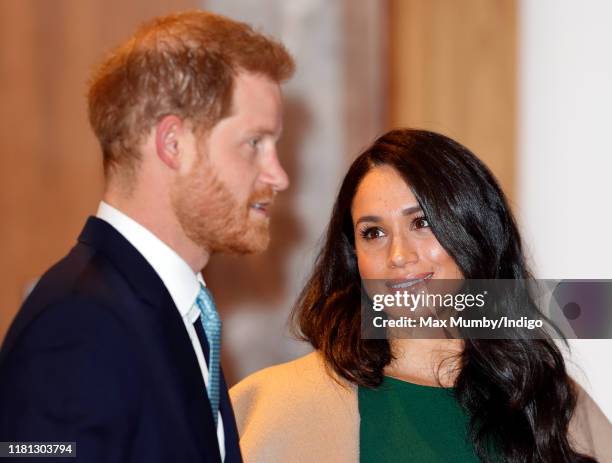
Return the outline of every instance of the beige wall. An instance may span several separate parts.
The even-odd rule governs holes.
[[[26,286],[71,248],[87,216],[94,211],[102,189],[101,160],[95,140],[87,124],[85,97],[87,77],[90,67],[102,57],[104,52],[130,34],[137,24],[149,17],[171,10],[193,7],[197,2],[190,0],[109,0],[102,1],[61,0],[1,0],[0,5],[0,148],[3,160],[0,176],[0,331],[1,340],[17,310]]]
[[[390,49],[389,126],[412,126],[442,132],[458,140],[472,150],[493,170],[511,200],[514,196],[516,92],[517,5],[515,0],[390,0]]]
[[[0,4],[0,140],[4,168],[0,172],[0,340],[17,310],[26,286],[70,249],[87,215],[95,211],[102,187],[100,154],[86,121],[85,84],[90,67],[101,58],[103,52],[129,35],[141,20],[168,11],[195,7],[199,2],[192,0],[55,0],[3,0]],[[312,150],[331,162],[344,164],[376,135],[377,120],[387,115],[386,126],[412,125],[442,131],[458,139],[478,153],[500,178],[506,191],[513,197],[514,155],[516,6],[514,0],[383,0],[379,3],[365,2],[370,18],[373,12],[385,20],[366,21],[352,0],[338,3],[346,38],[328,55],[341,57],[346,78],[339,115],[343,142],[321,147],[305,142],[303,150]],[[278,34],[292,46],[300,47],[300,33],[306,33],[321,22],[314,13],[325,8],[325,3],[312,0],[312,4],[279,2],[276,10],[265,13],[272,18],[279,17]],[[296,176],[316,176],[327,171],[318,164],[316,173],[291,153],[287,153],[296,169],[293,190],[285,201],[313,216],[317,237],[321,233],[329,211],[308,206],[312,194],[305,190],[309,182]],[[308,136],[321,143],[330,127],[323,121],[308,121],[298,113],[287,125],[302,124],[294,130],[300,137],[282,147],[294,152]],[[301,107],[293,94],[299,86],[321,86],[322,67],[313,77],[308,72],[318,65],[309,54],[298,65],[298,74],[289,90],[289,107]],[[287,272],[287,252],[261,258],[277,267],[275,275]],[[385,76],[389,79],[388,99],[377,106],[380,93],[369,87]],[[353,36],[366,37],[387,26],[390,34],[365,45],[359,40],[349,40]],[[372,59],[386,40],[390,45],[386,68]],[[222,1],[223,5],[235,4],[236,11],[244,11],[245,5],[260,12],[260,2]],[[297,224],[288,242],[304,241],[304,231]],[[301,265],[298,277],[303,280],[309,258],[303,257],[292,259]],[[336,100],[327,99],[318,106],[327,117],[337,117],[325,108]],[[288,308],[292,301],[283,299],[274,303]],[[257,292],[246,292],[249,298],[257,300]],[[305,244],[308,249],[316,247],[313,239]],[[294,294],[299,288],[290,288],[282,292]],[[223,270],[222,264],[210,269]],[[337,186],[330,186],[333,195]]]

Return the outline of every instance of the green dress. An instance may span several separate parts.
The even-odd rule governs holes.
[[[468,418],[452,394],[453,389],[419,385],[385,376],[382,384],[378,389],[358,388],[358,404],[360,416],[360,461],[370,463],[414,462],[419,463],[450,463],[479,462],[472,445],[467,439]]]

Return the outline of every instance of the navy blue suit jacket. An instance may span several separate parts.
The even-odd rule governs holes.
[[[206,390],[193,348],[181,317],[161,279],[140,253],[108,223],[91,216],[72,251],[43,276],[20,310],[7,334],[0,352],[0,441],[53,441],[76,442],[76,457],[65,461],[102,462],[220,462],[220,452]],[[225,429],[226,463],[241,462],[236,423],[223,379],[220,408]]]

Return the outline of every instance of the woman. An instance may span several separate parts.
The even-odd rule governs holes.
[[[589,397],[567,375],[562,354],[551,339],[361,339],[362,280],[412,281],[428,279],[529,279],[519,234],[506,200],[490,171],[468,149],[441,135],[419,130],[396,130],[381,137],[353,163],[342,184],[333,212],[325,243],[312,274],[297,303],[293,316],[302,337],[313,345],[315,352],[295,361],[257,372],[231,390],[241,438],[241,444],[246,462],[276,462],[437,461],[570,462],[612,461],[612,430],[609,422]]]

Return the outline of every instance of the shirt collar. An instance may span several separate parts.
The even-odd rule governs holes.
[[[105,221],[115,228],[126,240],[139,251],[156,272],[166,287],[182,317],[187,317],[193,306],[200,289],[200,283],[205,285],[202,275],[194,273],[190,266],[171,248],[150,231],[127,215],[101,200],[97,213],[97,217]]]

